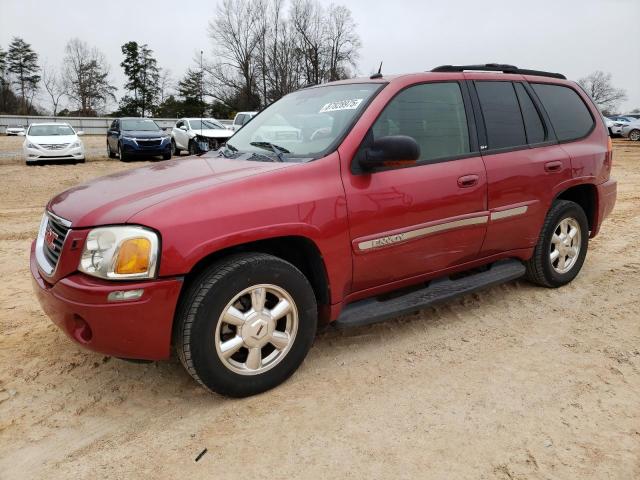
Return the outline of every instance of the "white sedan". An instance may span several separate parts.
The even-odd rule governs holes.
[[[182,150],[186,150],[192,155],[200,152],[204,144],[206,144],[206,149],[212,150],[216,150],[226,142],[235,132],[226,128],[216,120],[211,118],[184,118],[179,120],[173,128],[171,134],[173,151],[173,155],[178,156]]]
[[[25,140],[23,146],[24,153],[27,165],[35,164],[39,161],[47,161],[70,160],[77,162],[84,163],[85,159],[85,151],[84,146],[79,136],[83,134],[83,131],[76,132],[68,123],[35,123],[30,125],[25,135]]]

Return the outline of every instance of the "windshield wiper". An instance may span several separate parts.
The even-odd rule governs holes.
[[[255,146],[260,148],[269,149],[273,151],[281,162],[285,161],[282,155],[284,153],[290,153],[290,151],[283,147],[274,144],[270,142],[260,141],[250,142],[250,145]]]

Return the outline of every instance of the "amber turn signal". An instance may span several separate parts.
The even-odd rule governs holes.
[[[148,271],[149,267],[151,248],[151,242],[145,238],[132,238],[124,241],[120,247],[114,271],[117,274],[138,274]]]

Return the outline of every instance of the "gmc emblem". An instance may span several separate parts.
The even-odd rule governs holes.
[[[55,250],[54,241],[58,238],[58,234],[54,232],[51,228],[52,227],[48,227],[45,232],[44,236],[44,240],[47,245],[51,250]]]

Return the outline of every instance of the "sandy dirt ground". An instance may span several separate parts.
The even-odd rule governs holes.
[[[281,387],[250,399],[232,400],[207,393],[191,379],[176,360],[152,364],[134,364],[84,351],[71,342],[43,315],[32,293],[28,268],[28,250],[47,199],[56,192],[92,177],[140,165],[101,161],[80,165],[31,167],[0,165],[0,479],[189,478],[236,478],[551,479],[640,479],[640,143],[615,141],[614,174],[619,180],[618,205],[591,246],[583,271],[571,285],[550,291],[519,280],[377,325],[344,331],[323,330],[300,370]],[[195,458],[206,448],[207,452],[196,463]]]

